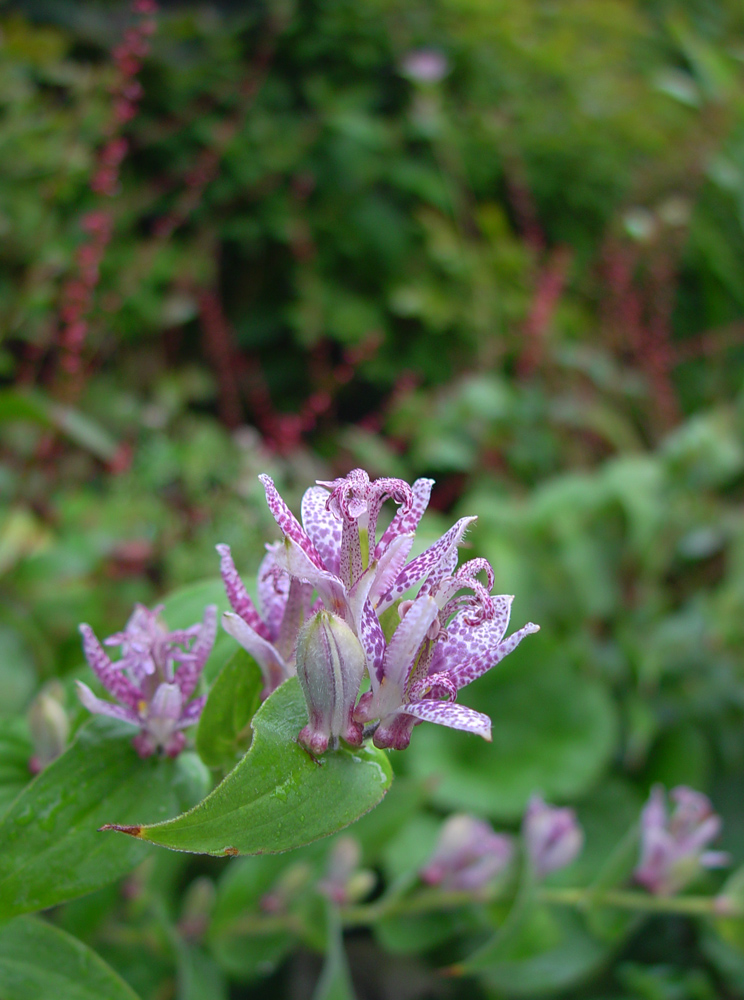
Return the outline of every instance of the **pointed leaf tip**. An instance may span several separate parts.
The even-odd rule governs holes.
[[[103,832],[111,830],[124,833],[134,837],[140,837],[142,832],[142,825],[133,825],[105,824],[98,829],[98,832]]]

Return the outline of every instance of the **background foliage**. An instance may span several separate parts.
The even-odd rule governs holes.
[[[743,863],[744,394],[744,101],[744,16],[736,0],[521,0],[390,0],[164,4],[140,72],[133,117],[118,130],[128,144],[111,194],[91,187],[108,142],[118,73],[110,54],[133,17],[123,4],[28,0],[0,5],[3,59],[0,63],[0,681],[0,793],[7,804],[28,780],[27,706],[42,684],[59,677],[76,718],[71,679],[82,672],[77,622],[107,634],[121,626],[132,604],[216,575],[215,542],[226,542],[249,577],[274,529],[255,475],[268,470],[295,505],[306,484],[361,464],[376,475],[433,476],[437,482],[426,528],[432,538],[456,516],[479,514],[472,550],[492,560],[500,592],[515,593],[515,622],[539,621],[542,631],[466,696],[495,720],[493,746],[434,727],[417,728],[410,751],[392,757],[398,779],[384,805],[351,830],[383,885],[423,863],[444,815],[462,809],[514,826],[533,790],[577,805],[590,844],[572,878],[585,885],[632,822],[651,782],[686,783],[709,793],[725,819],[724,847]],[[329,848],[323,843],[283,857],[198,861],[152,849],[129,880],[53,910],[42,934],[67,934],[71,970],[81,941],[94,948],[143,997],[310,996],[326,939],[313,902],[300,895],[298,930],[256,939],[239,923],[281,879],[310,885]],[[744,997],[737,943],[677,918],[659,918],[594,953],[579,926],[544,974],[509,955],[467,986],[487,998],[566,990],[570,996],[668,998]],[[468,908],[430,922],[388,923],[347,939],[354,985],[361,997],[456,995],[432,970],[465,955],[483,935],[483,913]],[[63,312],[91,237],[81,223],[100,210],[112,220],[81,345],[72,345]],[[446,56],[446,73],[439,81],[416,80],[405,57],[422,46]],[[38,918],[24,917],[0,952],[25,948]]]

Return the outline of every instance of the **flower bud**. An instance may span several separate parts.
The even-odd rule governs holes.
[[[508,867],[514,852],[512,837],[495,833],[489,824],[472,816],[459,814],[450,817],[445,823],[433,854],[420,876],[424,882],[447,890],[478,892]]]
[[[339,736],[354,745],[360,745],[362,740],[362,726],[351,719],[365,667],[365,655],[360,643],[353,631],[343,620],[323,609],[305,623],[299,633],[296,654],[297,675],[304,693],[308,709],[309,722],[298,735],[299,742],[314,754],[323,753],[329,746],[337,748]]]
[[[35,772],[40,771],[60,755],[65,749],[69,735],[70,727],[69,721],[63,705],[64,697],[64,690],[59,682],[53,681],[42,689],[31,704],[28,714],[28,724],[35,753],[30,763],[31,770]]]
[[[583,831],[578,823],[573,809],[556,807],[546,804],[540,796],[533,795],[526,810],[523,829],[527,853],[537,878],[542,878],[554,871],[567,867],[578,855],[583,845],[584,836]]]

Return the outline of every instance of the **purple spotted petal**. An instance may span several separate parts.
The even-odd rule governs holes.
[[[341,545],[339,552],[339,576],[349,590],[363,573],[363,566],[358,522],[353,520],[349,521],[345,520],[342,525]]]
[[[303,624],[309,615],[313,589],[309,583],[303,583],[296,579],[291,579],[283,615],[275,641],[275,646],[285,661],[289,662],[294,656],[298,633]]]
[[[220,555],[220,569],[228,600],[234,611],[249,624],[251,628],[267,639],[271,638],[268,628],[262,620],[237,571],[231,556],[230,547],[224,544],[217,544],[216,549]]]
[[[320,486],[309,487],[303,496],[301,509],[303,526],[320,555],[326,568],[333,573],[339,576],[339,554],[341,545],[342,523],[327,507],[329,493]]]
[[[370,678],[374,678],[372,684],[375,689],[382,676],[383,662],[385,651],[385,638],[378,619],[369,600],[366,600],[361,611],[358,627],[358,633],[360,641],[365,653],[367,668]]]
[[[140,720],[137,714],[133,709],[106,701],[97,697],[86,684],[78,680],[76,684],[80,701],[90,712],[104,715],[139,726]]]
[[[293,672],[278,653],[274,646],[250,628],[244,620],[231,612],[225,612],[222,619],[223,628],[253,657],[261,669],[267,691],[271,692]]]
[[[492,738],[491,733],[491,721],[488,716],[456,703],[427,699],[405,705],[400,708],[398,714],[411,715],[418,719],[473,733],[482,737],[490,742]]]
[[[413,498],[410,508],[399,508],[387,529],[383,533],[375,549],[374,557],[379,559],[385,550],[397,536],[407,534],[413,535],[428,505],[434,480],[421,478],[415,481],[412,488]]]
[[[473,656],[467,658],[459,665],[448,670],[449,674],[455,682],[459,689],[472,682],[501,661],[504,657],[514,650],[525,636],[539,631],[539,626],[528,622],[524,627],[511,635],[493,648],[490,649],[479,647]]]
[[[183,659],[175,675],[175,682],[179,688],[184,702],[188,699],[195,689],[215,641],[217,628],[217,605],[210,605],[205,608],[204,619],[187,658]]]
[[[263,474],[258,477],[264,486],[267,502],[271,513],[285,537],[291,539],[304,553],[308,560],[321,570],[325,569],[321,557],[312,541],[283,500],[276,489],[272,479],[267,475]]]
[[[491,653],[501,642],[508,626],[513,597],[509,595],[499,595],[492,598],[493,616],[475,625],[469,620],[472,616],[472,609],[466,607],[458,613],[446,627],[446,637],[438,641],[433,655],[430,672],[451,670],[471,661],[486,662],[483,672],[491,665]]]
[[[379,601],[377,609],[379,615],[408,590],[425,579],[431,578],[438,581],[441,577],[440,567],[444,564],[450,568],[452,557],[457,558],[457,548],[461,541],[466,530],[477,517],[472,516],[462,518],[426,551],[411,561],[399,574],[394,584],[385,596]]]
[[[83,639],[83,651],[90,666],[106,689],[119,701],[130,708],[135,710],[142,699],[142,693],[123,672],[112,663],[90,627],[86,624],[81,624],[79,628]]]
[[[267,631],[265,638],[275,640],[279,632],[285,612],[290,586],[290,579],[287,573],[277,565],[276,552],[282,545],[281,541],[267,546],[267,552],[260,565],[257,576],[257,588],[260,613],[267,626]]]

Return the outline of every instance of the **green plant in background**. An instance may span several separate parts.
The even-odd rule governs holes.
[[[3,926],[0,950],[18,996],[44,993],[42,954],[54,957],[59,995],[162,996],[311,995],[319,973],[308,953],[328,955],[317,995],[396,995],[405,981],[433,992],[432,968],[468,971],[468,991],[483,996],[663,997],[741,995],[742,733],[741,663],[742,307],[741,11],[735,3],[480,4],[327,0],[242,9],[24,1],[3,7],[0,139],[8,168],[0,179],[0,684],[0,802],[17,826],[27,878],[4,883],[28,912],[55,906],[45,917],[17,916]],[[77,622],[104,636],[122,624],[136,601],[152,607],[164,593],[168,629],[188,629],[211,603],[229,611],[213,548],[221,540],[239,570],[256,568],[274,528],[256,475],[268,472],[296,511],[307,482],[332,480],[360,463],[374,476],[437,479],[410,557],[416,560],[458,518],[479,512],[466,557],[490,562],[497,590],[516,594],[515,613],[543,630],[460,696],[463,709],[492,721],[492,744],[437,726],[418,726],[408,750],[388,755],[396,776],[384,803],[339,837],[281,855],[220,860],[169,853],[95,827],[160,823],[191,807],[226,773],[251,819],[230,832],[251,837],[261,828],[254,792],[280,811],[298,781],[327,795],[326,772],[292,741],[309,720],[297,682],[266,701],[260,669],[220,631],[195,698],[209,694],[191,749],[171,761],[137,758],[130,726],[85,719],[73,689],[82,672]],[[678,857],[702,894],[656,895],[669,872],[632,889],[642,804],[655,784],[707,792],[723,819],[721,841],[735,868],[724,887],[678,836],[682,819],[652,823],[661,858]],[[586,844],[571,866],[535,883],[509,840],[536,793],[575,806]],[[58,785],[88,788],[93,812],[54,796]],[[445,847],[456,855],[439,884],[430,871]],[[354,814],[340,783],[330,822]],[[333,757],[340,782],[353,759],[342,749]],[[373,780],[359,792],[369,804],[381,793]],[[704,799],[697,799],[703,832],[712,826]],[[398,620],[380,619],[386,641]],[[436,980],[456,996],[462,982]],[[211,853],[240,845],[227,837]]]

